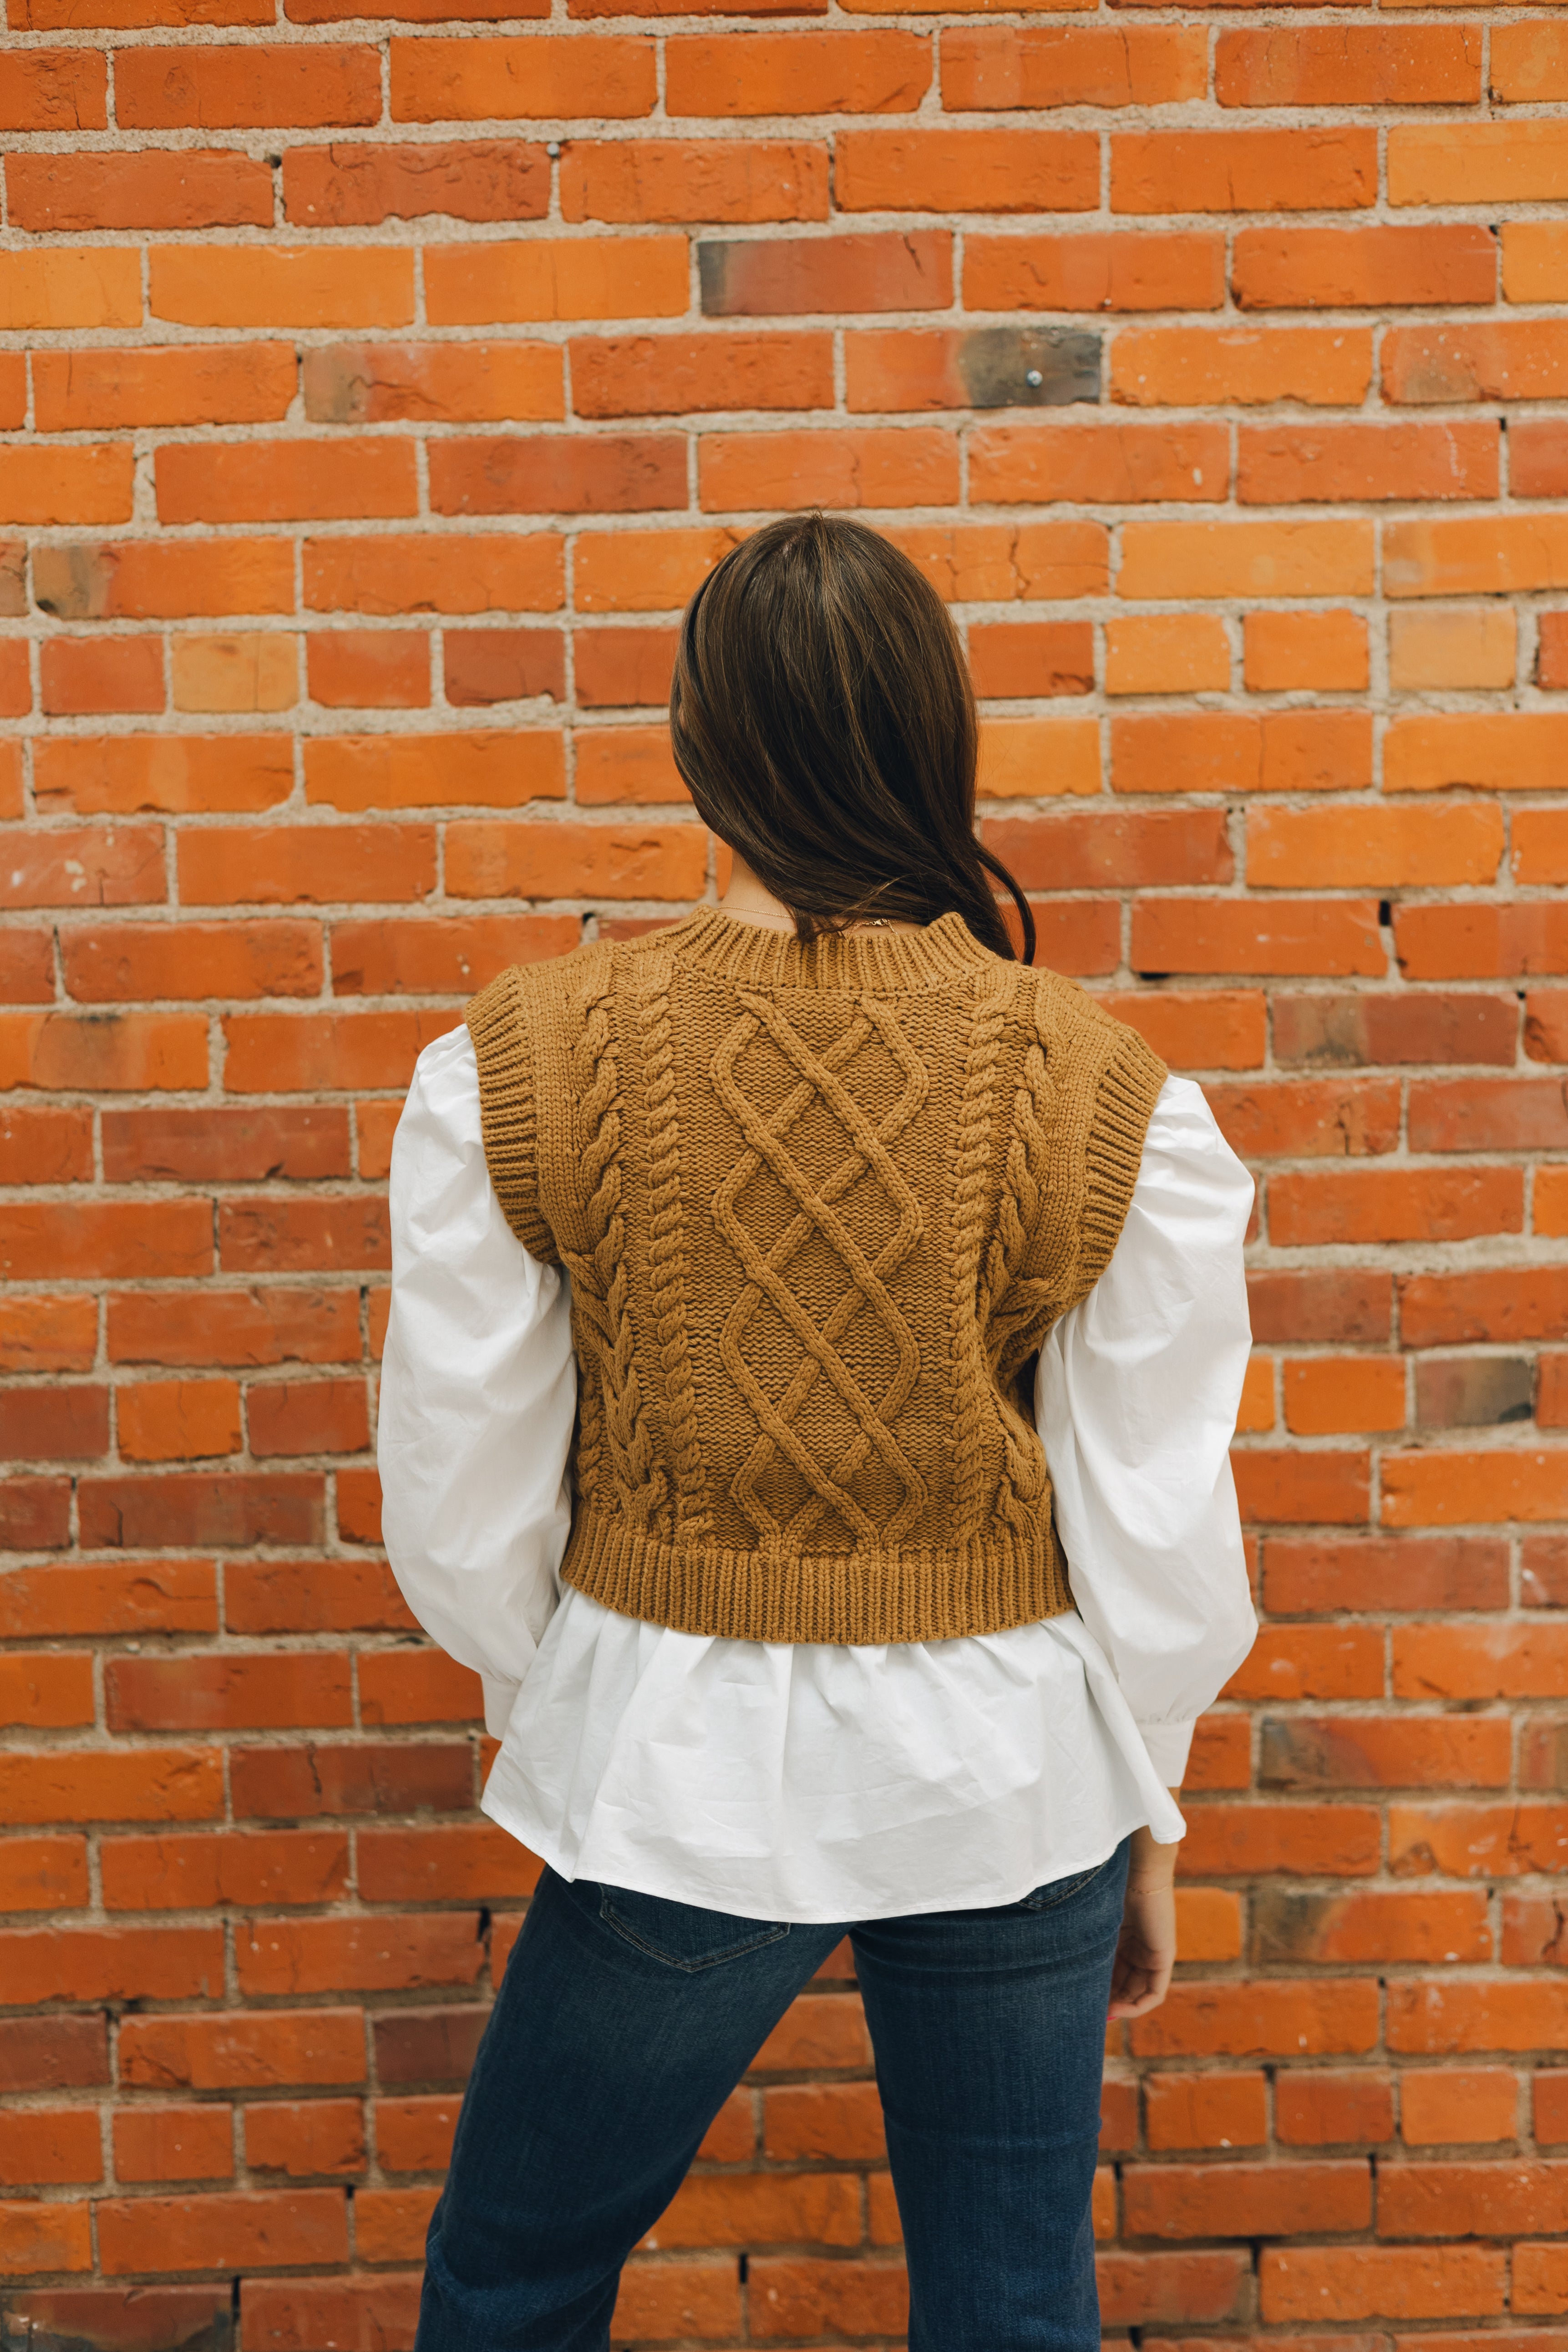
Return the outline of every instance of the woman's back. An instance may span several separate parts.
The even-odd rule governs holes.
[[[926,1641],[1028,1623],[1069,1606],[1044,1454],[1015,1383],[1050,1327],[1101,1275],[1124,1221],[1164,1067],[1142,1041],[1070,983],[994,956],[952,913],[920,931],[882,929],[805,943],[705,908],[668,931],[503,973],[470,1008],[491,1177],[514,1233],[537,1259],[570,1271],[580,1400],[574,1528],[563,1577],[621,1612],[699,1633],[788,1642]]]

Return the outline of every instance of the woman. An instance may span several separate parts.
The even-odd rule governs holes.
[[[484,1677],[487,1726],[501,1742],[483,1808],[547,1864],[481,2045],[429,2241],[418,2352],[603,2352],[623,2260],[673,2196],[711,2119],[785,2007],[848,1932],[872,2038],[911,2284],[910,2352],[1099,2352],[1090,2209],[1105,2023],[1158,2005],[1174,1961],[1175,1800],[1194,1723],[1255,1633],[1227,1454],[1248,1346],[1240,1253],[1253,1192],[1199,1094],[1075,985],[1033,967],[1034,922],[1019,887],[973,835],[977,722],[966,667],[943,605],[911,562],[863,526],[814,516],[762,529],[716,567],[684,614],[670,702],[674,755],[700,816],[733,853],[725,896],[670,928],[502,974],[420,1060],[393,1154],[394,1288],[379,1434],[388,1552],[409,1605],[437,1643]],[[991,878],[1011,892],[1025,950],[1018,961]]]

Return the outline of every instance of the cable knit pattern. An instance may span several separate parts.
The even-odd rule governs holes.
[[[504,974],[470,1006],[489,1163],[508,1221],[531,1249],[568,1267],[580,1379],[574,1524],[562,1576],[622,1613],[703,1633],[786,1642],[929,1641],[1026,1623],[1071,1605],[1042,1447],[1019,1403],[1018,1378],[1053,1321],[1092,1286],[1123,1223],[1164,1067],[1139,1037],[1068,982],[995,959],[952,914],[921,932],[872,929],[812,944],[704,909],[664,931]]]
[[[654,1336],[668,1416],[674,1488],[674,1534],[687,1540],[701,1539],[710,1533],[691,1357],[677,1094],[669,1003],[671,960],[666,955],[649,956],[637,971],[647,1152],[648,1225],[647,1257]]]

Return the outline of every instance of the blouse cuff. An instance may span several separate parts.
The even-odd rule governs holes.
[[[1162,1783],[1168,1789],[1180,1788],[1184,1775],[1196,1717],[1183,1721],[1164,1721],[1139,1724],[1138,1727],[1153,1767]]]

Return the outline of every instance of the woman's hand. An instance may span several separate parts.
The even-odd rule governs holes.
[[[1145,1825],[1133,1833],[1121,1927],[1113,1965],[1109,2016],[1111,2020],[1139,2017],[1160,2006],[1167,1994],[1176,1954],[1173,1881],[1178,1843],[1157,1843]]]

